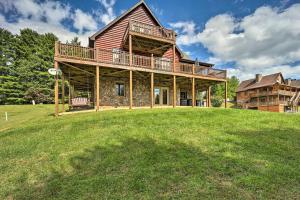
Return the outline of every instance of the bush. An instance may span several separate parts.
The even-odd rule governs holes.
[[[223,98],[219,96],[216,96],[212,98],[212,106],[215,107],[221,107],[221,106],[223,102]]]

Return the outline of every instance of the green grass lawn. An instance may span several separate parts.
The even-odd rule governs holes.
[[[190,108],[164,109],[123,110],[86,113],[64,116],[55,119],[52,115],[54,109],[52,105],[43,105],[29,106],[0,106],[0,199],[163,199],[177,198],[190,199],[300,199],[300,114],[285,114],[229,109],[194,109]],[[9,112],[9,122],[4,121],[4,111]]]

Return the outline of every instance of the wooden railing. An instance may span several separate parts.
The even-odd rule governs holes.
[[[215,77],[217,78],[226,79],[226,70],[214,69],[214,68],[199,66],[195,66],[195,74],[203,76]]]
[[[250,102],[246,104],[250,107],[262,106],[266,106],[269,105],[269,106],[274,105],[280,105],[278,104],[288,105],[288,101],[279,100],[275,100],[273,101],[257,102]]]
[[[155,26],[140,22],[132,20],[130,20],[129,23],[129,29],[130,31],[142,34],[156,37],[166,39],[171,41],[175,41],[175,32],[171,30],[159,26]]]
[[[151,68],[151,57],[144,56],[133,54],[133,66],[137,67],[150,68]]]
[[[75,58],[83,60],[94,60],[95,58],[94,49],[91,48],[74,45],[65,44],[55,43],[57,44],[55,48],[55,54],[57,54],[61,57],[68,57]]]
[[[283,90],[273,90],[271,91],[259,91],[259,92],[257,91],[250,94],[248,95],[251,97],[265,96],[276,95],[292,96],[296,93],[295,92]]]
[[[178,62],[180,63],[177,63],[176,67],[176,71],[179,72],[183,73],[192,74],[193,72],[193,67],[194,65],[193,64]]]
[[[159,57],[155,57],[154,60],[154,69],[160,70],[163,71],[169,71],[169,72],[173,71],[173,61],[169,60],[171,59]]]
[[[120,50],[115,49],[111,50],[106,50],[98,48],[90,48],[73,45],[66,44],[56,43],[55,48],[55,56],[64,58],[81,60],[90,61],[101,63],[130,66],[130,56],[128,52]],[[162,57],[155,57],[133,54],[132,57],[132,66],[136,67],[152,69],[169,72],[173,72],[173,59]],[[226,70],[222,70],[214,69],[206,67],[194,66],[193,64],[185,63],[179,62],[181,63],[176,63],[174,72],[189,74],[193,74],[197,75],[206,76],[223,79],[226,79]]]

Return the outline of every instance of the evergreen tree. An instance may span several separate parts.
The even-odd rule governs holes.
[[[53,67],[54,47],[55,40],[57,40],[56,36],[52,34],[47,34],[41,35],[34,31],[29,29],[24,29],[20,31],[20,35],[16,36],[17,40],[16,47],[16,70],[19,76],[19,81],[22,81],[23,99],[28,103],[32,100],[36,100],[34,95],[30,96],[32,90],[39,91],[44,98],[44,100],[38,103],[49,103],[53,101],[53,96],[54,80],[53,76],[48,74],[48,69]]]
[[[16,40],[15,36],[10,33],[9,31],[2,29],[0,29],[0,43],[1,41],[0,50],[0,104],[19,104],[24,102],[22,97],[21,82],[19,82],[18,78],[18,74],[15,69],[15,63],[16,57],[15,48]]]
[[[234,76],[230,77],[232,78],[227,79],[227,97],[231,100],[235,100],[236,96],[236,90],[239,84],[239,80]],[[224,93],[225,89],[224,84],[219,84],[212,86],[212,95],[216,97],[219,97],[223,98],[224,97]]]

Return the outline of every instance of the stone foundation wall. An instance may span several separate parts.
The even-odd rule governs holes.
[[[100,77],[100,106],[111,106],[116,107],[125,106],[129,106],[129,78],[109,77]],[[145,79],[133,77],[133,106],[138,107],[146,106],[150,106],[151,102],[150,91],[150,77]],[[192,99],[192,94],[191,85],[185,84],[187,85],[181,85],[177,83],[176,99],[177,97],[176,105],[180,107],[180,91],[187,91],[187,99]],[[169,82],[160,82],[157,80],[154,81],[154,87],[169,87],[169,105],[173,105],[173,82],[167,83]],[[117,96],[116,83],[124,83],[125,87],[125,96]],[[195,92],[196,94],[197,89],[196,87]]]

